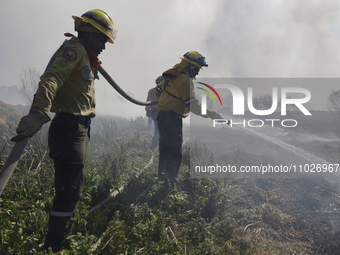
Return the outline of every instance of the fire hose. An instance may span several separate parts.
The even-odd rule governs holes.
[[[9,156],[6,161],[0,172],[0,195],[1,195],[16,167],[20,158],[29,139],[29,137],[27,137],[17,142],[16,142],[11,151]],[[97,69],[116,91],[126,99],[135,104],[143,106],[154,105],[158,103],[158,101],[149,101],[145,102],[141,101],[135,99],[129,95],[122,89],[119,86],[101,66],[98,66]]]

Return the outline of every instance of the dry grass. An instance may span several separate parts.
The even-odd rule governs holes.
[[[224,244],[224,249],[227,254],[238,254],[237,251],[244,251],[240,254],[337,254],[337,247],[340,247],[338,238],[329,231],[329,221],[323,212],[328,200],[332,200],[334,204],[339,204],[340,201],[337,195],[337,188],[322,180],[317,181],[305,179],[248,179],[246,180],[238,180],[236,184],[240,194],[234,200],[234,204],[238,206],[262,206],[262,220],[245,226],[241,226],[235,230],[232,240]]]

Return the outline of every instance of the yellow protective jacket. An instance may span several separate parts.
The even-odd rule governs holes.
[[[87,50],[76,36],[70,39],[65,41],[52,58],[43,75],[41,76],[37,92],[34,97],[32,106],[38,108],[47,114],[50,112],[60,113],[64,112],[73,114],[77,116],[82,116],[95,117],[95,96],[94,81],[95,75],[92,66],[92,60]]]
[[[207,114],[202,116],[201,111],[201,105],[197,99],[195,95],[194,86],[193,82],[186,70],[182,70],[180,74],[171,79],[164,77],[165,78],[159,85],[163,91],[160,96],[158,104],[158,110],[173,111],[177,113],[184,118],[188,116],[190,111],[197,115],[204,117],[212,117],[215,112],[207,108]],[[164,91],[164,86],[165,80],[169,81]]]

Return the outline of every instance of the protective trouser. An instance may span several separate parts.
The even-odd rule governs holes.
[[[71,234],[74,210],[81,195],[84,183],[84,167],[87,148],[90,137],[90,129],[91,119],[87,117],[78,117],[74,115],[66,113],[57,114],[52,121],[49,130],[49,141],[50,157],[53,159],[55,168],[55,196],[50,214],[48,229],[45,240],[45,247],[51,247],[54,252],[64,249],[64,246],[67,245],[67,236]]]
[[[159,132],[157,120],[158,112],[159,112],[158,109],[155,108],[151,108],[151,119],[153,120],[154,124],[154,134],[152,142],[151,148],[155,148],[159,143]]]
[[[168,176],[172,182],[176,182],[175,178],[177,177],[179,170],[182,158],[182,144],[183,140],[182,135],[182,130],[183,126],[182,121],[182,117],[175,112],[171,111],[159,111],[157,119],[159,131],[159,165],[158,176],[161,180]]]

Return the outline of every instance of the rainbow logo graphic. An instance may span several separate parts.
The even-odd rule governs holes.
[[[222,102],[220,97],[216,90],[211,86],[207,84],[200,82],[196,82],[198,83],[205,86],[215,93],[215,94],[218,98],[221,105],[222,107]],[[202,90],[206,92],[213,100],[215,104],[216,105],[217,105],[216,101],[214,97],[210,91],[206,89],[199,87],[197,87],[197,88]]]

